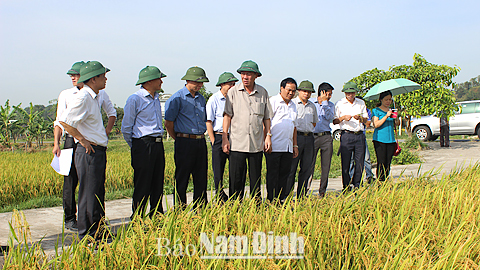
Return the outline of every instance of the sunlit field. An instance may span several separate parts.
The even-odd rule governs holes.
[[[286,205],[257,204],[251,200],[229,202],[224,205],[209,204],[205,209],[194,211],[190,209],[171,211],[153,218],[138,219],[119,229],[112,240],[95,242],[88,247],[89,241],[74,241],[72,245],[63,247],[59,244],[57,253],[51,252],[46,255],[38,245],[31,247],[23,245],[12,246],[16,241],[12,239],[10,243],[10,251],[5,259],[5,269],[254,269],[478,269],[480,257],[480,210],[479,203],[480,187],[478,183],[480,169],[478,163],[472,167],[435,179],[428,174],[417,178],[408,178],[396,183],[390,181],[378,186],[361,187],[357,192],[344,194],[331,193],[324,199],[311,198],[300,201],[287,201]],[[304,258],[290,259],[275,258],[281,250],[272,249],[264,259],[206,258],[201,256],[210,255],[200,240],[201,232],[209,236],[250,236],[256,232],[275,235],[289,235],[293,232],[304,239],[304,251],[297,254]],[[218,253],[237,256],[237,249],[216,249],[220,242],[215,242],[214,255]],[[28,229],[18,229],[16,233],[17,240],[28,239]],[[253,255],[253,247],[248,247],[244,255]],[[163,239],[160,247],[158,239]],[[170,254],[166,247],[172,248]]]

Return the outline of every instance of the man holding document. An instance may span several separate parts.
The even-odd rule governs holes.
[[[102,236],[99,224],[104,216],[105,175],[106,163],[106,149],[108,142],[108,138],[103,123],[99,101],[99,91],[105,88],[107,79],[104,75],[111,70],[104,67],[100,62],[94,61],[89,61],[80,68],[80,74],[79,83],[84,83],[84,87],[73,96],[66,110],[59,119],[60,123],[67,132],[74,137],[76,142],[78,142],[74,158],[79,184],[78,228],[79,238],[83,239],[87,234],[97,239]]]

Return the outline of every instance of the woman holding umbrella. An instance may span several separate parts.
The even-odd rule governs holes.
[[[393,101],[391,91],[386,91],[381,93],[380,92],[379,101],[380,101],[376,108],[372,110],[372,121],[375,128],[373,136],[373,143],[377,158],[377,179],[380,181],[384,181],[390,175],[390,164],[396,149],[396,142],[394,130],[394,126],[399,124],[397,116],[390,108]]]

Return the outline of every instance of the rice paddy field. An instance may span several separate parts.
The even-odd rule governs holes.
[[[52,158],[51,147],[47,147],[42,150],[27,153],[22,150],[0,152],[0,212],[33,208],[56,206],[61,205],[63,182],[63,176],[59,175],[49,166]],[[133,192],[133,170],[130,164],[130,149],[123,139],[117,139],[109,142],[109,147],[107,151],[106,190],[106,200],[132,197]],[[166,163],[165,172],[165,194],[172,194],[174,190],[174,176],[175,168],[173,154],[173,140],[164,142]],[[393,164],[404,164],[421,162],[415,153],[405,149],[402,154],[394,159]],[[336,177],[341,175],[340,157],[336,155],[339,146],[339,142],[334,141],[334,153],[331,166],[330,177]],[[213,178],[213,172],[211,166],[211,151],[209,145],[209,152],[208,185],[209,189],[214,189]],[[321,170],[319,153],[314,176],[316,180],[320,177]],[[372,163],[376,161],[372,142],[369,140],[369,148],[371,152]],[[228,163],[224,178],[224,185],[228,188]],[[265,158],[261,180],[265,181],[266,169]],[[189,191],[193,191],[193,185],[190,180]]]
[[[191,209],[171,211],[164,215],[148,218],[140,218],[119,229],[111,241],[102,241],[91,244],[85,240],[63,247],[59,244],[57,252],[47,255],[39,246],[18,245],[14,248],[11,240],[11,250],[5,258],[4,269],[478,269],[480,258],[480,186],[478,182],[480,175],[479,163],[469,168],[456,171],[437,180],[427,174],[417,178],[408,178],[396,183],[392,182],[364,187],[353,193],[341,194],[331,193],[323,199],[310,198],[300,201],[289,201],[284,205],[258,204],[251,200],[228,202],[224,205],[209,204],[205,209]],[[251,236],[254,232],[263,232],[268,235],[289,235],[293,232],[304,239],[304,250],[298,254],[303,258],[284,259],[273,256],[281,251],[275,249],[264,259],[219,258],[204,258],[209,251],[202,244],[201,235]],[[236,249],[224,251],[218,239],[213,254],[219,253],[237,256]],[[28,225],[24,224],[23,229],[16,231],[17,240],[28,239]],[[165,245],[159,246],[159,239],[172,243],[172,253],[165,252]],[[255,250],[249,246],[242,255],[254,255]]]

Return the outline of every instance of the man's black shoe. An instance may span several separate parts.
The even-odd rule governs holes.
[[[65,228],[72,231],[78,231],[77,222],[76,220],[72,220],[70,221],[66,221],[65,224]]]

